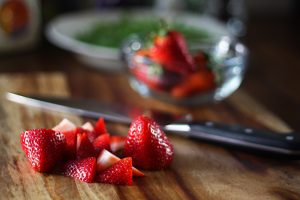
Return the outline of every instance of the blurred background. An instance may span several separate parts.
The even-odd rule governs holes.
[[[44,33],[46,25],[54,18],[66,13],[95,9],[99,11],[115,8],[147,7],[165,11],[186,11],[195,14],[210,16],[225,24],[230,33],[243,42],[249,49],[249,68],[242,86],[245,90],[289,124],[292,128],[300,130],[300,77],[300,37],[300,0],[279,0],[275,1],[269,0],[157,0],[147,0],[143,1],[135,0],[52,0],[0,0],[0,72],[15,72],[50,71],[63,70],[71,73],[86,67],[81,63],[73,60],[69,53],[58,48],[49,43],[45,37]],[[7,34],[11,39],[24,37],[24,40],[16,45],[7,42]]]

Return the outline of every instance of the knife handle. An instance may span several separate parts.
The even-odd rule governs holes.
[[[285,134],[281,134],[277,132],[265,131],[247,127],[239,125],[231,125],[219,123],[212,122],[208,121],[209,122],[195,122],[187,124],[181,124],[181,130],[180,129],[179,124],[173,124],[178,126],[176,131],[186,135],[190,137],[208,141],[216,143],[219,143],[231,146],[245,148],[252,151],[254,150],[256,151],[270,153],[279,155],[296,156],[300,156],[300,134],[292,132]],[[169,125],[167,125],[165,130],[168,130]]]

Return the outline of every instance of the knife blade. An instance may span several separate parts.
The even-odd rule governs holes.
[[[300,137],[298,133],[292,132],[284,134],[279,134],[278,132],[266,131],[240,125],[218,123],[210,121],[202,122],[195,122],[183,121],[181,122],[174,122],[162,125],[163,130],[191,138],[202,140],[227,146],[237,147],[248,150],[252,152],[264,153],[298,158],[300,155]],[[128,110],[122,110],[120,106],[102,103],[94,100],[82,99],[75,99],[40,96],[28,96],[12,93],[6,93],[5,95],[8,100],[21,104],[54,111],[71,113],[82,116],[96,119],[102,117],[109,121],[127,124],[130,124],[132,120],[128,114]]]

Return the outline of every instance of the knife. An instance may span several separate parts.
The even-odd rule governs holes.
[[[269,155],[282,156],[289,158],[298,158],[300,155],[300,134],[293,132],[282,134],[275,132],[257,129],[240,125],[234,125],[212,122],[213,121],[195,122],[186,120],[179,122],[175,121],[171,123],[161,125],[163,130],[190,138],[202,140],[218,144],[242,149],[261,154],[262,153]],[[40,96],[27,96],[8,92],[5,95],[6,99],[21,104],[45,109],[53,111],[65,112],[96,119],[102,117],[106,120],[126,124],[131,124],[132,119],[128,114],[128,109],[122,109],[122,107],[114,105],[102,103],[94,100],[82,99],[74,99]]]

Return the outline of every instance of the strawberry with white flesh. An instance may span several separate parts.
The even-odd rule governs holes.
[[[73,123],[69,120],[65,118],[59,123],[59,124],[52,128],[52,130],[58,131],[63,133],[64,132],[72,130],[76,128],[75,124]]]
[[[129,158],[125,158],[119,161],[103,171],[96,176],[95,179],[97,182],[110,184],[125,185],[132,185],[133,181],[132,176],[132,160],[129,156]]]
[[[94,129],[93,125],[89,122],[87,122],[85,123],[80,127],[84,129],[92,132],[96,130]]]
[[[35,129],[22,132],[20,136],[20,141],[22,148],[25,153],[28,160],[32,167],[35,171],[44,172],[48,172],[61,160],[63,152],[65,148],[65,143],[66,143],[64,135],[60,133],[50,129]]]
[[[107,133],[107,131],[104,119],[103,118],[99,118],[97,122],[96,123],[94,128],[96,133],[99,135]]]
[[[120,136],[110,136],[110,149],[112,152],[116,152],[124,148],[125,144],[126,137]]]
[[[100,135],[99,133],[95,131],[95,129],[91,123],[89,122],[87,122],[81,126],[82,130],[82,132],[86,132],[90,141],[92,142]]]
[[[77,135],[76,158],[79,160],[87,157],[91,157],[96,156],[96,153],[93,145],[88,138],[87,133],[83,132],[84,133],[78,133]]]
[[[67,119],[63,119],[60,123],[53,128],[51,129],[60,132],[64,135],[66,139],[65,156],[69,159],[74,159],[76,156],[76,142],[77,138],[76,127],[72,122]]]
[[[153,47],[149,49],[150,53],[150,58],[158,63],[163,65],[163,67],[170,71],[182,74],[187,74],[191,72],[195,71],[195,64],[193,58],[190,54],[186,43],[184,38],[181,33],[174,30],[169,30],[166,34],[162,36],[160,35],[156,35],[153,42]]]
[[[133,121],[130,127],[128,135],[125,143],[124,154],[127,157],[132,157],[133,161],[133,165],[145,169],[153,170],[162,169],[168,167],[171,163],[173,159],[174,150],[172,145],[163,131],[157,123],[153,120],[148,117],[144,116],[140,116]]]
[[[92,142],[94,143],[92,143],[97,154],[98,153],[99,153],[104,149],[110,150],[110,135],[106,133],[101,135],[100,135]]]
[[[94,180],[96,165],[96,158],[94,157],[90,157],[80,160],[72,160],[65,163],[62,169],[64,175],[71,177],[72,177],[83,182],[91,182]]]
[[[96,171],[99,172],[100,172],[108,168],[114,164],[121,160],[121,159],[108,151],[104,149],[99,155],[97,159],[97,164]],[[134,167],[132,167],[132,170],[133,176],[146,176],[142,172]]]

